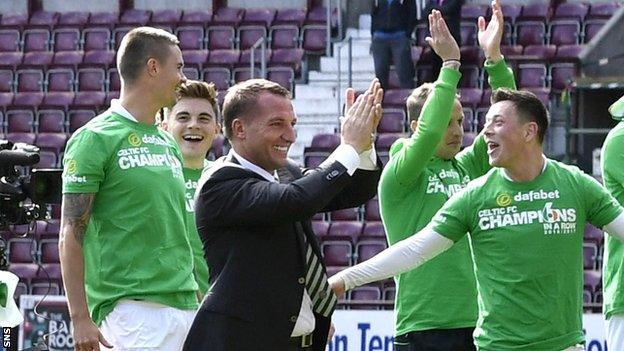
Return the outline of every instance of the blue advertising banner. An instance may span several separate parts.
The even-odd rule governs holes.
[[[328,351],[393,351],[394,319],[394,315],[393,311],[352,311],[338,310],[334,314],[332,319],[336,330],[334,336],[326,349]],[[607,351],[606,347],[603,315],[599,314],[585,314],[583,317],[583,323],[586,336],[586,351]]]

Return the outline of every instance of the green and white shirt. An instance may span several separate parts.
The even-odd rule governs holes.
[[[623,210],[614,198],[596,181],[575,167],[546,159],[545,170],[532,181],[520,183],[511,181],[500,168],[495,168],[482,177],[470,182],[466,188],[449,199],[434,217],[433,222],[415,235],[394,245],[371,259],[332,276],[329,283],[342,280],[347,289],[391,276],[417,267],[450,247],[469,233],[472,249],[478,294],[479,316],[475,332],[476,345],[480,351],[503,351],[507,350],[540,351],[562,350],[583,342],[582,319],[583,258],[582,246],[585,223],[589,222],[598,227],[606,226],[610,233],[624,239],[624,219]]]
[[[481,134],[476,138],[474,144],[460,152],[455,158],[447,160],[434,156],[436,147],[444,135],[451,119],[451,111],[456,97],[457,85],[461,75],[458,71],[443,67],[430,97],[423,108],[416,131],[411,138],[400,139],[391,146],[390,159],[381,176],[379,187],[380,210],[389,243],[393,245],[419,231],[429,223],[434,215],[453,194],[460,191],[469,181],[486,173],[490,168],[488,162],[487,147]],[[468,238],[464,238],[447,251],[434,258],[421,267],[401,274],[395,277],[397,285],[395,334],[400,335],[419,330],[474,327],[477,319],[477,292]],[[502,60],[494,64],[485,64],[492,88],[506,87],[515,89],[513,73]]]
[[[68,142],[64,157],[63,194],[94,193],[95,197],[91,216],[84,240],[85,288],[89,310],[95,323],[99,325],[120,298],[152,301],[180,309],[196,309],[198,304],[195,292],[198,286],[193,276],[193,258],[188,238],[185,208],[184,178],[182,168],[182,156],[173,137],[155,126],[142,124],[123,116],[129,114],[120,106],[116,106],[96,117],[74,133]]]
[[[583,263],[582,246],[585,223],[589,222],[598,227],[602,227],[611,222],[622,212],[622,208],[598,182],[575,167],[547,159],[545,170],[534,180],[522,183],[513,182],[506,177],[502,169],[493,169],[486,175],[470,183],[465,190],[449,200],[433,219],[432,230],[454,241],[460,240],[466,233],[470,232],[479,297],[479,317],[475,334],[475,341],[480,350],[561,350],[584,341],[582,329],[582,307]]]
[[[618,238],[614,238],[606,235],[605,240],[603,267],[603,311],[607,319],[617,314],[624,314],[624,246]],[[619,202],[624,205],[624,122],[620,122],[616,127],[611,130],[607,136],[602,149],[601,165],[604,185]]]

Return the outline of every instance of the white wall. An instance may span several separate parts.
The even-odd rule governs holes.
[[[4,14],[19,13],[28,13],[28,0],[0,0],[0,13]]]
[[[182,3],[183,2],[175,2],[168,0],[134,0],[134,7],[138,9],[158,10],[167,9],[179,9],[190,10],[194,9],[201,10],[212,10],[212,0],[186,0]]]
[[[43,0],[43,10],[48,11],[64,12],[75,11],[101,12],[105,11],[114,12],[119,12],[119,0],[107,0],[87,1],[65,0]]]

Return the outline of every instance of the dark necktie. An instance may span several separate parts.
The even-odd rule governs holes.
[[[321,260],[317,254],[313,250],[311,245],[307,239],[302,224],[296,221],[296,226],[303,240],[306,252],[305,256],[306,270],[305,282],[306,290],[312,302],[314,312],[322,315],[327,318],[333,311],[337,303],[337,299],[330,287],[327,281],[327,275],[324,273]],[[277,169],[279,182],[285,184],[289,183],[295,180],[294,175],[287,168]]]
[[[319,258],[314,252],[311,245],[306,239],[305,234],[302,232],[306,248],[306,289],[311,299],[313,306],[313,310],[317,313],[327,317],[333,312],[337,303],[337,299],[336,296],[331,289],[327,281],[327,276],[323,271],[321,260]],[[302,229],[299,223],[297,223],[300,227]]]

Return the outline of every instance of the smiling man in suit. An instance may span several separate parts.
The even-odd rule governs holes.
[[[373,81],[369,89],[354,102],[354,91],[347,91],[347,114],[341,121],[341,145],[315,170],[302,170],[286,157],[289,148],[295,141],[296,117],[287,90],[273,82],[259,79],[245,81],[230,88],[225,97],[223,112],[225,133],[232,145],[231,152],[215,164],[199,181],[196,205],[196,223],[202,241],[213,284],[196,317],[185,343],[185,350],[325,350],[336,298],[329,288],[320,250],[309,220],[315,213],[358,206],[374,196],[381,171],[380,165],[373,148],[373,136],[380,118],[382,91],[377,80]]]

